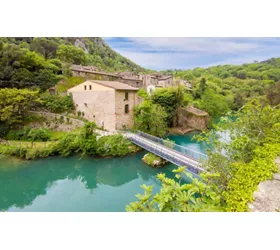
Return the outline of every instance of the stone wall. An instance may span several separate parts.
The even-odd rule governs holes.
[[[173,121],[173,126],[176,127],[182,128],[184,130],[189,129],[202,130],[200,131],[206,130],[209,122],[209,115],[205,112],[204,112],[200,114],[195,114],[192,112],[191,112],[186,108],[179,108],[178,110],[177,108],[176,114]]]
[[[74,130],[83,126],[84,122],[80,120],[68,117],[60,114],[46,112],[28,111],[29,114],[43,117],[43,120],[39,122],[35,121],[36,122],[31,122],[28,126],[36,128],[44,127],[58,131],[64,131],[66,132]]]

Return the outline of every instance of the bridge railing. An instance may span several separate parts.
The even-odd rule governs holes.
[[[188,148],[186,147],[184,147],[167,140],[164,140],[160,138],[150,135],[140,131],[138,131],[138,135],[157,143],[169,148],[177,152],[187,156],[195,160],[200,161],[206,160],[208,158],[207,155],[204,154]]]
[[[152,145],[152,146],[146,142],[146,138],[141,137],[139,136],[135,136],[135,134],[129,134],[129,139],[137,145],[145,149],[150,152],[155,154],[168,161],[178,166],[183,166],[187,167],[188,170],[196,174],[200,172],[203,172],[204,170],[201,166],[193,161],[189,160],[184,156],[180,154],[170,154],[170,152],[159,144],[160,145]]]

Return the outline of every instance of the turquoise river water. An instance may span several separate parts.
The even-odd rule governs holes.
[[[66,212],[70,211],[91,212],[117,212],[125,211],[126,205],[138,199],[134,196],[138,193],[143,193],[142,184],[150,185],[154,185],[154,192],[159,191],[160,187],[160,183],[156,178],[156,174],[163,172],[169,177],[174,177],[172,170],[177,167],[169,163],[160,169],[154,169],[144,164],[141,159],[146,152],[143,151],[139,153],[121,158],[100,158],[84,157],[80,159],[79,156],[63,158],[58,157],[29,161],[24,161],[12,158],[0,158],[0,211],[33,211],[31,212],[42,211],[46,212],[53,211],[61,211]],[[198,143],[191,140],[195,132],[184,136],[169,136],[178,144],[187,146],[194,150],[205,153],[207,146],[203,143]]]

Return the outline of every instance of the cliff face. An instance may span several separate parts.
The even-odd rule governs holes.
[[[173,126],[178,128],[182,130],[186,130],[191,129],[196,130],[200,130],[202,131],[207,129],[209,121],[209,117],[208,113],[192,107],[188,108],[179,108],[177,109],[175,117],[173,121]]]

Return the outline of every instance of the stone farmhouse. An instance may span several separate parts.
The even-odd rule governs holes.
[[[140,103],[141,99],[138,97],[137,92],[139,89],[123,83],[122,82],[114,81],[88,80],[72,88],[67,91],[68,96],[71,93],[73,97],[73,101],[77,112],[90,121],[94,121],[97,125],[109,131],[113,131],[128,128],[132,128],[134,124],[133,119],[133,108]]]

